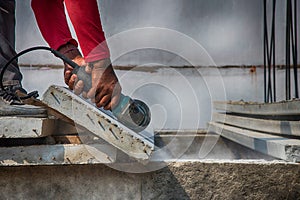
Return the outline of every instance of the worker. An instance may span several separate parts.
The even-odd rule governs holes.
[[[99,10],[96,0],[87,0],[83,1],[73,0],[32,0],[31,4],[39,28],[44,38],[51,48],[58,50],[61,53],[72,60],[80,66],[85,67],[85,71],[91,74],[92,78],[92,87],[87,91],[83,91],[84,86],[84,82],[78,79],[76,75],[72,73],[72,69],[69,65],[65,64],[64,77],[65,83],[77,94],[82,94],[84,97],[89,98],[99,107],[110,110],[118,103],[121,92],[121,88],[115,73],[112,67],[110,59],[110,54],[102,27]],[[77,41],[72,36],[66,18],[65,10],[67,11],[77,36],[83,55],[79,51]]]
[[[18,116],[43,117],[47,116],[47,110],[44,108],[36,106],[24,105],[17,94],[24,95],[28,93],[23,89],[21,83],[22,79],[22,75],[19,68],[17,61],[15,61],[8,67],[7,71],[5,71],[3,79],[3,84],[5,91],[0,88],[0,116]],[[15,48],[15,0],[0,0],[0,71],[11,58],[16,55]]]

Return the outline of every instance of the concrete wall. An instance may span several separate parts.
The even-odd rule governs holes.
[[[138,0],[127,0],[121,1],[101,0],[99,3],[102,17],[102,21],[107,38],[109,38],[121,32],[136,28],[151,27],[161,27],[175,30],[190,37],[203,46],[211,56],[217,65],[259,65],[263,64],[262,53],[263,53],[262,16],[262,0],[228,0],[224,1],[216,0]],[[39,44],[45,44],[37,28],[30,6],[30,0],[17,0],[17,49],[21,50],[25,48]],[[116,63],[121,65],[137,64],[162,63],[168,65],[182,65],[186,63],[172,55],[155,50],[134,52]],[[285,33],[285,1],[281,0],[277,2],[276,26],[277,30],[276,44],[277,50],[277,63],[284,63]],[[28,64],[56,64],[61,63],[46,53],[41,54],[35,53],[20,59],[20,62]],[[166,39],[156,36],[143,38],[146,40],[158,41],[164,43]],[[178,41],[173,41],[183,49],[189,50],[184,42]],[[118,44],[114,45],[110,44],[111,50],[113,54],[118,48]],[[201,65],[206,65],[206,62],[201,60],[196,64]],[[271,8],[270,0],[267,7]],[[298,11],[300,7],[298,3]]]
[[[156,172],[144,174],[130,174],[113,170],[107,166],[101,165],[54,166],[16,167],[1,167],[0,174],[0,193],[1,199],[113,199],[223,199],[299,199],[300,193],[300,170],[299,165],[272,163],[209,163],[187,162],[185,163],[170,163],[169,166]]]

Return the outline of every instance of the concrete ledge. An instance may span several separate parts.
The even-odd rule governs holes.
[[[213,163],[191,162],[184,162],[182,163],[169,163],[168,166],[155,172],[139,174],[131,174],[114,170],[104,165],[90,165],[44,166],[22,167],[1,167],[0,174],[0,184],[1,188],[0,193],[1,198],[6,199],[75,199],[144,199],[220,199],[224,200],[239,199],[289,199],[293,200],[299,198],[300,194],[300,166],[295,164],[289,164],[269,162],[245,164],[247,163]]]
[[[51,119],[44,118],[40,118],[18,117],[0,117],[0,138],[33,138],[42,137],[54,134],[55,130],[56,124],[55,120]]]
[[[85,164],[106,163],[110,163],[115,161],[116,157],[116,149],[110,145],[101,144],[89,145],[90,146],[80,145],[67,144],[63,145],[35,145],[31,146],[9,147],[0,147],[0,166],[23,166],[46,165],[55,165],[78,164]],[[90,152],[92,147],[97,149],[97,158],[91,155]]]
[[[299,116],[300,104],[300,100],[296,98],[296,100],[287,101],[271,103],[258,103],[250,102],[238,101],[236,102],[232,101],[228,102],[224,102],[218,101],[214,102],[214,108],[218,110],[222,110],[228,112],[243,114],[256,115],[269,115],[280,116],[295,115]]]
[[[18,142],[22,142],[22,146],[18,146],[0,147],[0,166],[20,166],[41,165],[92,164],[115,163],[120,163],[127,166],[135,165],[137,161],[131,158],[126,154],[120,151],[116,148],[102,140],[97,143],[89,143],[89,133],[84,137],[62,135],[44,139],[43,144],[36,143],[36,138],[25,146],[24,138]],[[160,134],[155,136],[156,144],[160,149],[155,150],[149,162],[150,165],[157,162],[161,162],[193,160],[202,161],[205,159],[217,160],[215,159],[239,160],[243,159],[247,160],[260,159],[271,161],[276,159],[274,158],[252,150],[236,143],[230,141],[215,134],[190,134],[186,135],[182,134],[177,135],[167,134]],[[202,155],[203,149],[207,149],[206,154]],[[17,141],[14,140],[9,142],[15,145]],[[80,142],[85,140],[84,145]]]
[[[298,121],[277,120],[257,119],[259,118],[245,117],[237,116],[228,114],[214,113],[213,116],[213,121],[231,125],[243,128],[260,131],[261,132],[265,132],[273,134],[283,135],[296,136],[300,136],[300,122]]]
[[[243,128],[239,128],[218,123],[212,122],[210,124],[210,131],[220,134],[220,135],[240,144],[257,151],[262,153],[276,157],[284,160],[296,162],[300,162],[300,140],[296,139],[291,139],[273,135],[261,133],[260,132],[248,130]]]

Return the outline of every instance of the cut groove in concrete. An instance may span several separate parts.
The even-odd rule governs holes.
[[[279,136],[271,135],[248,130],[234,127],[227,125],[211,122],[209,131],[214,132],[222,136],[240,144],[257,151],[288,161],[296,162],[300,162],[300,140],[294,139],[290,139]]]
[[[214,121],[235,126],[239,127],[258,131],[263,132],[267,132],[272,134],[287,135],[296,136],[300,136],[300,121],[292,121],[276,120],[256,119],[258,118],[245,117],[237,116],[229,114],[214,113],[213,116],[213,121]]]

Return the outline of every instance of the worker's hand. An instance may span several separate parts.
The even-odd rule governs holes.
[[[74,93],[78,95],[82,93],[83,91],[84,85],[83,81],[79,80],[78,81],[77,75],[73,74],[72,73],[73,68],[66,63],[63,64],[65,65],[64,72],[64,80],[71,90],[74,90]],[[59,52],[63,54],[65,56],[70,59],[78,65],[82,67],[86,67],[86,63],[80,52],[76,46],[72,44],[68,43],[59,48]]]
[[[96,104],[98,108],[102,107],[107,110],[111,110],[112,108],[118,104],[121,92],[121,87],[114,71],[111,64],[110,59],[104,59],[96,62],[90,63],[89,63],[86,69],[86,73],[91,73],[92,79],[92,88],[88,91],[87,96],[89,98]]]
[[[78,78],[76,74],[72,74],[72,72],[73,68],[67,64],[65,62],[64,76],[64,80],[67,85],[68,85],[71,90],[74,90],[74,93],[78,95],[79,95],[84,92],[88,92],[87,91],[83,91],[84,86],[84,82],[82,80],[78,80]],[[86,69],[86,63],[83,57],[79,56],[78,56],[71,60],[81,67],[85,67]],[[86,96],[85,94],[84,96]]]

